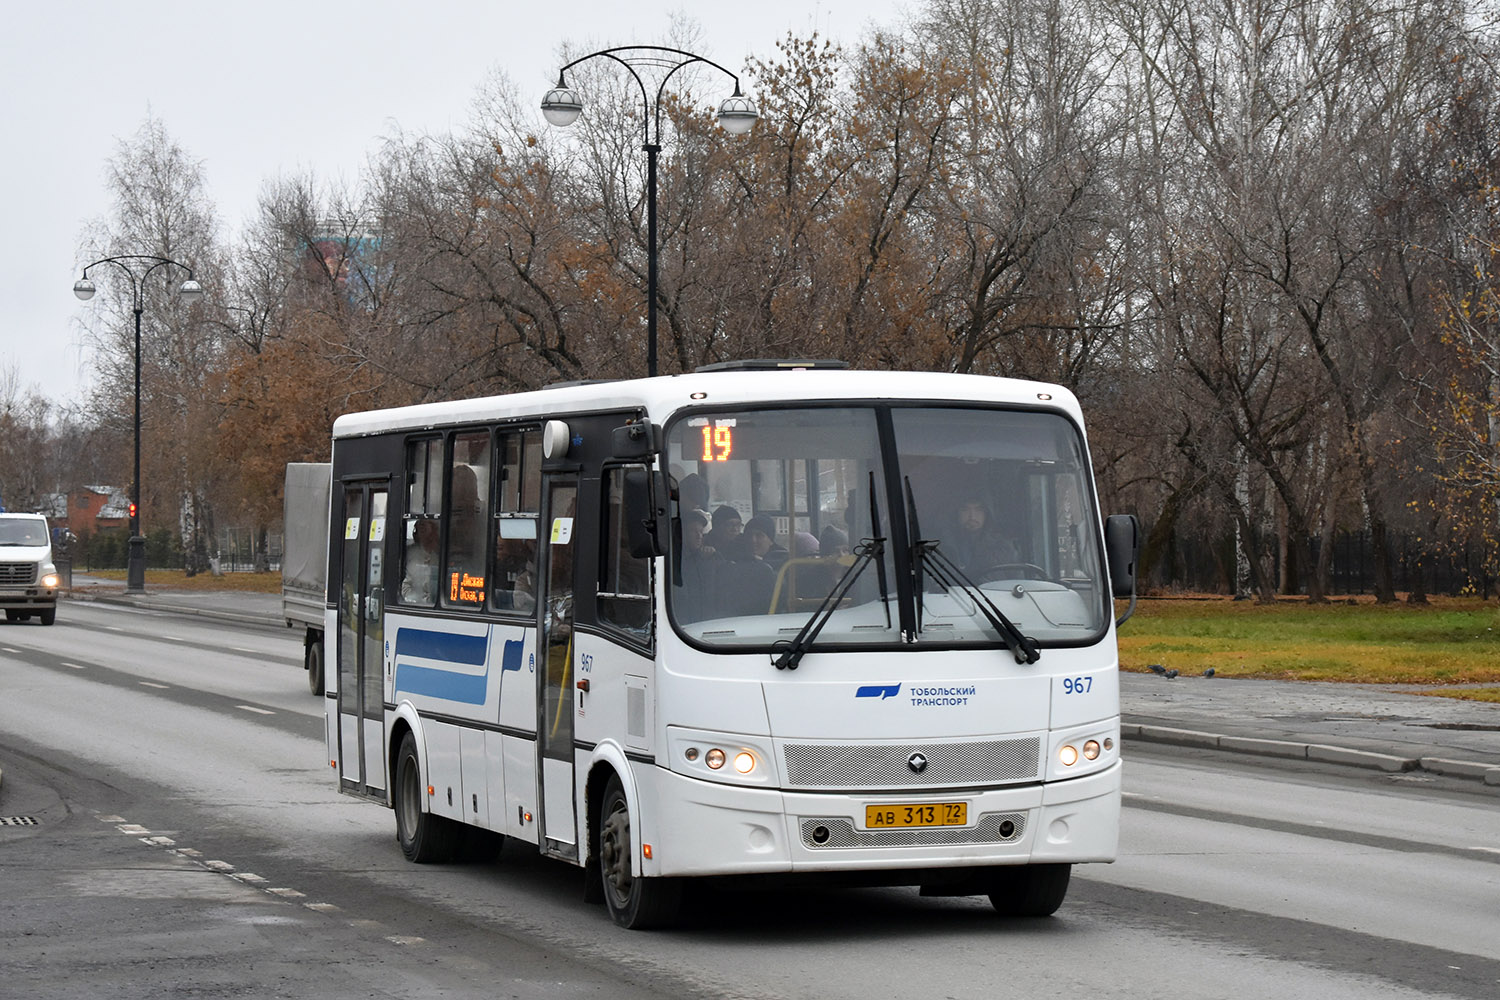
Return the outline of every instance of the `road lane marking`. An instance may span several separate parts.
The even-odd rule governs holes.
[[[165,690],[170,689],[168,685],[147,681],[139,681],[138,684],[142,686]]]
[[[254,713],[264,715],[272,715],[276,714],[275,712],[248,705],[242,705],[236,705],[237,708]]]
[[[65,661],[62,661],[62,665],[77,670],[82,670],[87,669],[86,665],[79,664]]]

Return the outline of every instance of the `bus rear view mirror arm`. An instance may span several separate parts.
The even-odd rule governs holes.
[[[628,550],[631,556],[637,558],[647,558],[663,555],[666,550],[662,536],[668,525],[667,511],[668,489],[663,474],[643,467],[627,468],[624,480],[624,504]]]

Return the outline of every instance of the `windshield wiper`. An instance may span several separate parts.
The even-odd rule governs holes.
[[[844,571],[812,615],[792,640],[775,644],[778,652],[773,662],[777,669],[795,670],[856,581],[865,568],[873,561],[876,565],[882,605],[886,619],[886,628],[890,627],[889,598],[883,553],[886,540],[882,533],[877,501],[874,491],[874,472],[870,476],[871,527],[873,536],[862,539],[854,550],[855,559]]]
[[[921,538],[917,512],[909,477],[905,483],[909,533],[912,539],[912,559],[917,617],[917,632],[921,632],[923,601],[923,573],[929,566],[932,577],[944,588],[962,590],[984,614],[1015,658],[1017,663],[1028,664],[1037,662],[1041,650],[1036,640],[1025,635],[955,563],[939,550],[939,540]]]

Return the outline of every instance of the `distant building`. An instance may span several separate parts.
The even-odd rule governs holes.
[[[67,494],[54,494],[48,498],[43,510],[52,526],[68,529],[81,538],[102,530],[129,527],[128,509],[129,499],[127,490],[109,486],[94,485],[81,487]]]

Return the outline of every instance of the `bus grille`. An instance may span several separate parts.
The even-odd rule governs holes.
[[[982,814],[973,828],[920,828],[866,831],[858,830],[849,819],[843,817],[813,818],[803,817],[798,821],[803,846],[812,849],[871,847],[1014,843],[1025,835],[1027,814],[1023,812]]]
[[[788,786],[803,788],[897,788],[939,786],[974,786],[1037,780],[1039,767],[1039,738],[1033,737],[1023,739],[928,745],[840,745],[790,744],[785,747]],[[916,759],[920,768],[911,766]]]
[[[33,562],[0,562],[0,585],[9,586],[30,586],[36,583],[37,563]]]

